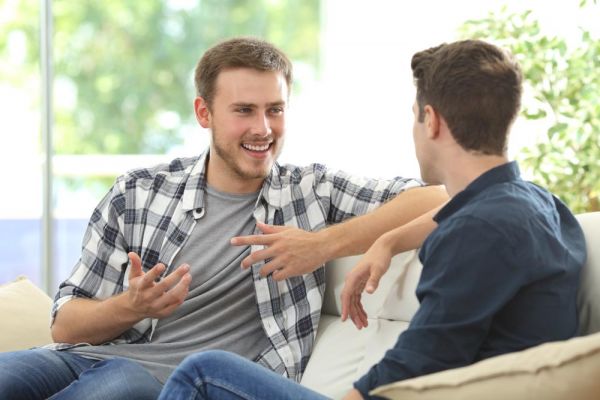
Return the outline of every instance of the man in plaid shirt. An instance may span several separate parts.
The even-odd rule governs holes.
[[[94,211],[83,240],[82,254],[70,277],[60,285],[53,309],[52,333],[55,343],[44,348],[0,355],[0,398],[59,398],[140,399],[157,397],[165,380],[185,356],[198,350],[223,349],[232,351],[299,382],[310,356],[318,324],[325,285],[323,264],[330,259],[363,252],[379,235],[418,217],[447,200],[446,192],[437,187],[423,187],[417,180],[397,178],[389,181],[358,178],[315,164],[303,168],[275,163],[283,144],[287,103],[292,77],[292,65],[284,54],[268,43],[257,39],[241,38],[225,41],[206,51],[196,68],[195,81],[197,92],[194,107],[198,123],[211,131],[211,147],[199,157],[173,160],[170,164],[132,171],[120,177]]]

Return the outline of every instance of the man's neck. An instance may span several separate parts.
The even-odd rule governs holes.
[[[258,178],[252,179],[239,176],[229,169],[216,167],[209,158],[206,170],[206,180],[208,185],[219,191],[224,193],[235,194],[255,193],[260,190],[264,182],[265,178]]]
[[[470,155],[452,160],[447,169],[443,182],[450,197],[452,197],[467,187],[472,182],[480,176],[493,168],[506,163],[510,160],[505,156],[489,155]]]

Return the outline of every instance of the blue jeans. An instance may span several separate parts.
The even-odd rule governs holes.
[[[35,349],[14,352],[0,353],[0,399],[49,399],[56,400],[80,399],[93,400],[120,399],[126,400],[141,399],[156,399],[163,385],[138,363],[122,358],[117,358],[101,361],[88,359],[68,352],[43,349]]]
[[[255,400],[274,399],[283,400],[287,399],[294,400],[304,399],[309,400],[322,400],[327,398],[320,394],[300,385],[257,364],[235,354],[217,350],[213,350],[189,355],[176,369],[165,384],[159,399],[166,400],[218,399],[222,400],[237,399]]]

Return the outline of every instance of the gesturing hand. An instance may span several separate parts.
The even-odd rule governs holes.
[[[346,276],[344,287],[341,294],[342,308],[342,321],[345,321],[349,316],[358,329],[368,326],[367,314],[360,299],[364,290],[371,295],[377,288],[381,277],[386,273],[389,268],[392,256],[392,252],[385,242],[381,238],[376,241],[373,244],[356,265]]]
[[[191,281],[191,276],[189,273],[189,265],[183,264],[160,281],[156,281],[164,271],[166,267],[161,263],[157,264],[146,273],[143,272],[140,258],[138,254],[131,252],[127,254],[132,264],[129,275],[129,287],[127,294],[129,305],[132,311],[138,315],[140,319],[147,318],[163,318],[171,314],[184,300],[188,293],[189,285]]]
[[[236,246],[247,245],[262,245],[267,247],[252,253],[242,261],[242,268],[247,268],[256,263],[264,260],[271,259],[260,270],[261,276],[266,276],[271,273],[274,280],[279,281],[292,276],[296,276],[312,272],[327,261],[324,248],[324,241],[320,239],[318,232],[309,232],[298,228],[281,226],[271,226],[257,221],[257,226],[263,234],[235,237],[231,239],[231,244]]]

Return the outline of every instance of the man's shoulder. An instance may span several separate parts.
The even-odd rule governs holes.
[[[167,163],[162,163],[147,167],[133,169],[128,171],[117,179],[130,184],[138,184],[146,181],[151,182],[158,179],[163,180],[175,181],[183,179],[188,176],[193,168],[199,160],[199,156],[194,157],[176,158]]]
[[[545,189],[530,182],[524,181],[516,181],[493,186],[483,191],[469,204],[465,208],[466,213],[477,216],[483,219],[493,221],[501,221],[518,223],[546,212],[553,212],[557,209],[553,195]]]
[[[511,240],[508,242],[515,242],[531,236],[532,229],[538,229],[551,223],[558,215],[556,200],[552,194],[546,190],[529,182],[522,181],[515,184],[497,185],[487,189],[478,194],[474,199],[445,221],[448,229],[457,230],[485,230],[488,235],[500,235]]]

